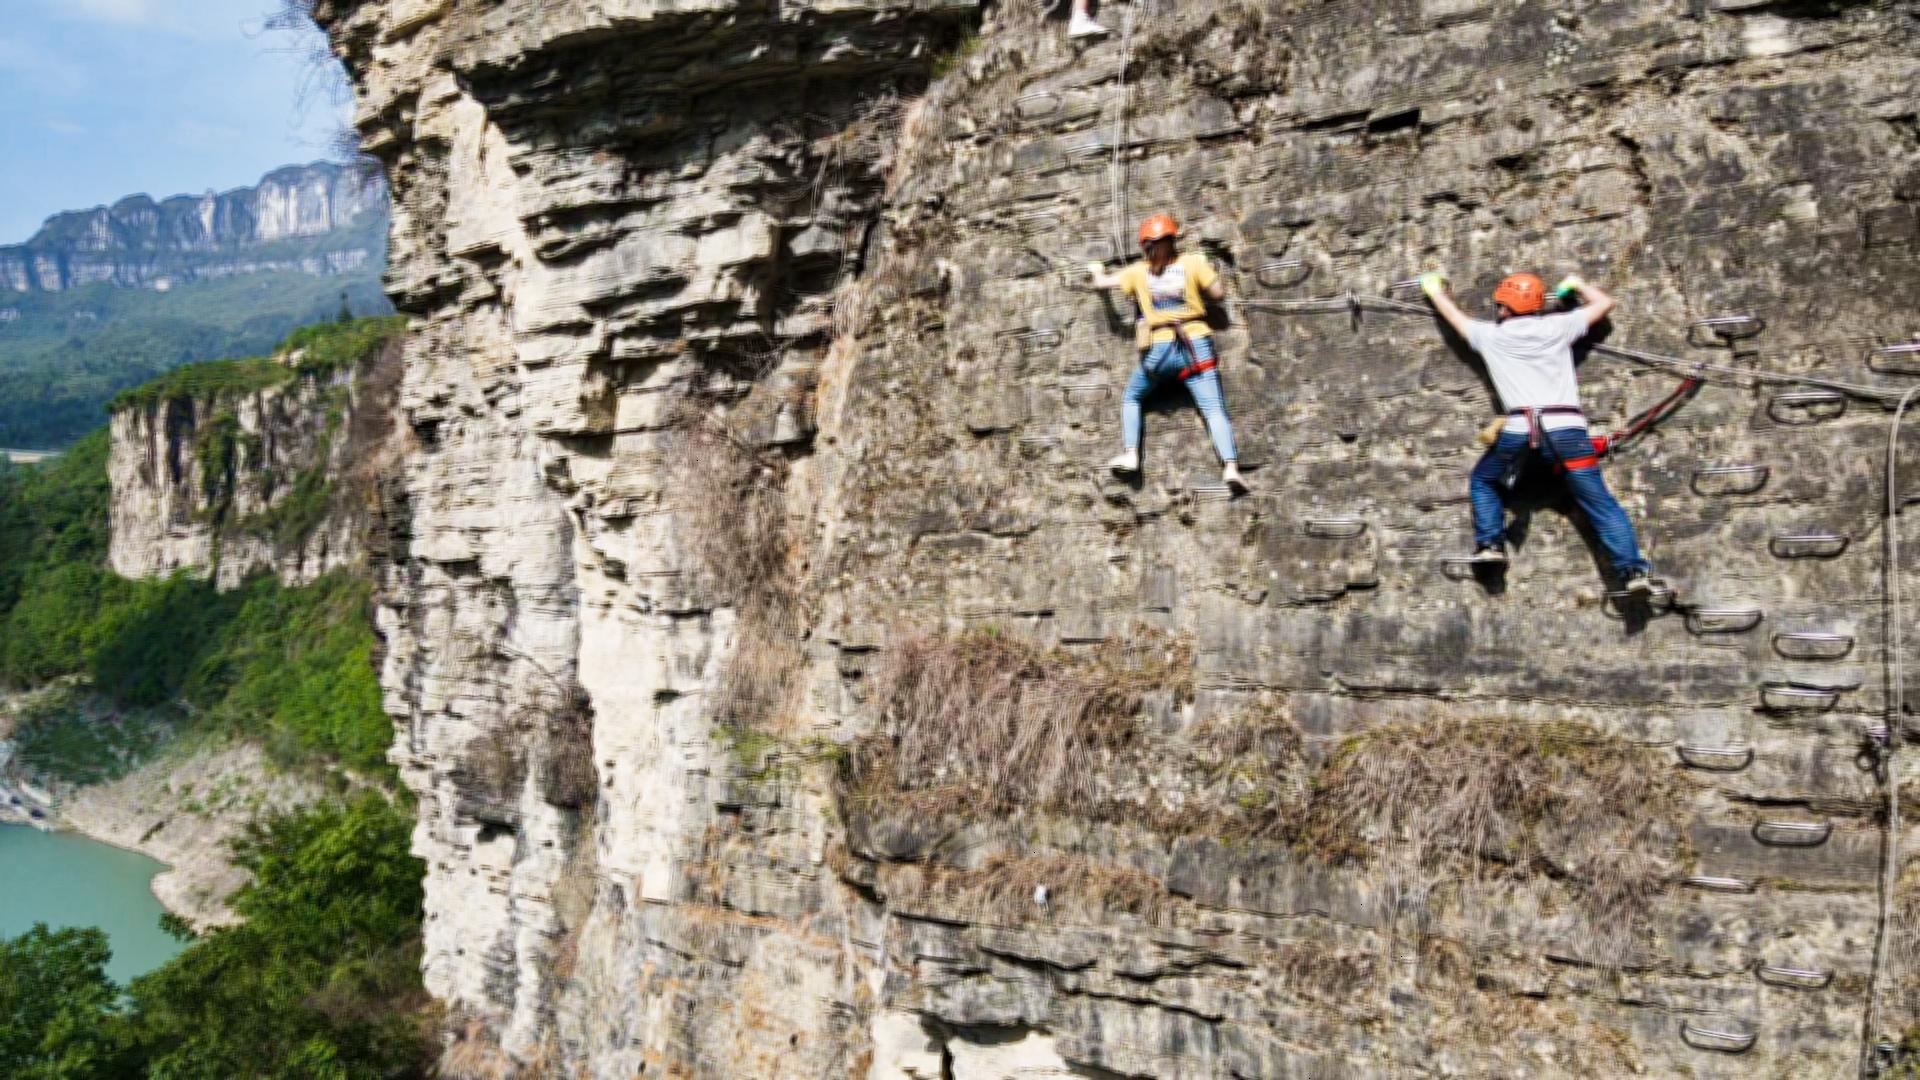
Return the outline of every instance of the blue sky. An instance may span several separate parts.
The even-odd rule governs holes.
[[[277,0],[0,0],[6,11],[0,22],[0,244],[24,241],[52,212],[96,206],[139,191],[159,197],[249,185],[273,167],[329,157],[328,139],[349,113],[345,103],[309,70],[300,39],[263,30]]]

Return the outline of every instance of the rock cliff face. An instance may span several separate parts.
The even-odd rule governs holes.
[[[207,368],[232,371],[236,364],[266,370],[266,376],[195,388],[177,373],[155,385],[165,388],[118,403],[111,417],[109,471],[112,491],[109,562],[114,572],[129,578],[162,577],[180,570],[212,576],[226,589],[258,571],[274,572],[287,585],[304,585],[333,569],[365,561],[377,514],[379,477],[394,467],[402,445],[394,421],[401,352],[397,335],[381,340],[360,360],[315,370],[302,349],[287,350],[269,361],[218,362]]]
[[[399,401],[411,438],[381,616],[397,764],[420,799],[429,988],[453,1008],[453,1074],[722,1077],[1840,1075],[1913,1016],[1906,858],[1885,862],[1887,772],[1878,755],[1894,692],[1888,583],[1916,584],[1911,555],[1888,568],[1883,454],[1918,301],[1920,24],[1904,5],[1387,3],[1196,2],[1109,7],[1115,37],[1075,50],[1027,4],[1002,4],[966,46],[971,4],[323,0],[316,10],[357,79],[365,143],[385,160],[395,196],[391,294],[416,320]],[[1547,477],[1504,584],[1467,571],[1466,475],[1490,391],[1432,321],[1375,304],[1279,302],[1382,289],[1437,264],[1474,298],[1511,268],[1583,272],[1621,297],[1609,342],[1717,367],[1675,418],[1607,465],[1677,599],[1622,604]],[[1117,255],[1137,217],[1170,209],[1232,280],[1225,380],[1255,494],[1231,500],[1185,403],[1151,416],[1144,481],[1107,476],[1131,339],[1125,317],[1075,283],[1080,260]],[[1670,369],[1596,352],[1584,367],[1588,410],[1606,428],[1673,389]]]
[[[58,291],[101,282],[124,286],[156,286],[275,270],[295,270],[328,276],[380,265],[386,220],[386,185],[356,168],[324,162],[275,170],[254,187],[197,196],[176,196],[157,201],[146,195],[129,196],[111,206],[56,214],[25,244],[0,246],[0,288],[21,292]]]

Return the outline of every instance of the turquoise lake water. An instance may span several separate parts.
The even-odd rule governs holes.
[[[164,910],[152,893],[149,881],[166,867],[155,860],[70,833],[45,833],[24,826],[0,826],[0,936],[14,937],[42,921],[54,928],[96,926],[108,932],[113,952],[108,973],[120,984],[157,967],[180,951],[184,945],[162,931],[157,923]]]

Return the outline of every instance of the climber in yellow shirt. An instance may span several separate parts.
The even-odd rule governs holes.
[[[1203,254],[1177,252],[1178,224],[1171,216],[1157,213],[1140,226],[1139,239],[1144,258],[1111,275],[1099,264],[1088,264],[1093,288],[1122,288],[1140,309],[1136,345],[1142,356],[1127,386],[1122,413],[1124,451],[1108,464],[1115,473],[1129,475],[1138,472],[1142,422],[1141,403],[1155,386],[1172,377],[1182,381],[1205,420],[1216,451],[1224,464],[1222,479],[1236,494],[1247,490],[1238,469],[1236,445],[1217,370],[1217,356],[1205,316],[1205,300],[1224,300],[1224,285]]]

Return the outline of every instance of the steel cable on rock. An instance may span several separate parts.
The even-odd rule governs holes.
[[[1130,4],[1127,8],[1122,37],[1122,49],[1118,79],[1118,111],[1115,118],[1110,173],[1114,219],[1112,239],[1116,257],[1124,261],[1129,250],[1126,240],[1126,226],[1128,210],[1122,154],[1128,136],[1130,121],[1130,102],[1128,76],[1131,60],[1131,41],[1134,24],[1134,7]]]
[[[1889,429],[1886,456],[1886,514],[1883,577],[1887,600],[1887,648],[1888,694],[1886,736],[1882,752],[1882,766],[1888,791],[1887,831],[1882,851],[1883,860],[1880,905],[1866,1007],[1863,1019],[1861,1070],[1863,1076],[1875,1075],[1876,1024],[1892,919],[1893,897],[1899,874],[1900,829],[1899,778],[1895,765],[1904,703],[1903,604],[1900,587],[1898,517],[1903,501],[1897,486],[1897,455],[1901,422],[1920,385],[1907,390],[1898,401]]]

